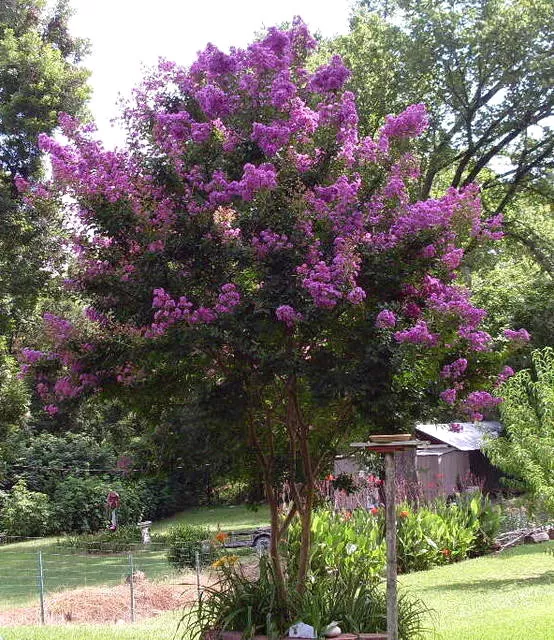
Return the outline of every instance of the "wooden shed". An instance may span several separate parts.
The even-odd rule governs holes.
[[[400,494],[409,499],[423,497],[431,499],[440,496],[448,496],[460,491],[476,486],[490,492],[499,491],[501,474],[481,451],[485,435],[496,438],[501,430],[500,422],[465,423],[444,424],[417,424],[416,429],[416,437],[428,444],[397,455],[397,475]],[[345,473],[355,476],[366,473],[353,455],[335,458],[334,475]],[[357,496],[359,506],[364,506],[364,502],[372,501],[369,496]]]
[[[427,447],[418,449],[416,457],[416,466],[418,479],[426,495],[433,497],[437,495],[449,495],[469,486],[476,485],[488,491],[495,491],[499,489],[501,472],[493,466],[481,450],[485,436],[497,437],[502,429],[500,423],[491,421],[476,423],[455,423],[455,427],[447,424],[417,424],[416,429],[417,437],[430,443]]]

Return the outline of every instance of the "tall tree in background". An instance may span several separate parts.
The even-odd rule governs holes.
[[[33,310],[40,294],[59,264],[60,252],[59,230],[61,222],[57,210],[38,212],[25,204],[18,194],[17,180],[40,176],[41,166],[38,134],[55,130],[60,111],[81,116],[90,91],[86,83],[89,73],[78,64],[86,50],[85,42],[70,36],[67,25],[70,14],[66,0],[62,0],[49,12],[45,0],[5,0],[0,5],[0,295],[0,335],[6,336],[9,349],[15,333]]]
[[[45,0],[4,0],[0,4],[0,415],[0,431],[4,431],[20,420],[28,404],[24,387],[17,378],[15,364],[10,356],[16,338],[32,315],[37,303],[62,260],[60,243],[61,217],[57,207],[46,208],[39,212],[26,204],[19,195],[17,184],[41,175],[41,165],[38,134],[45,131],[52,132],[57,125],[58,114],[63,111],[81,115],[89,93],[86,83],[88,72],[77,65],[86,49],[84,41],[70,37],[67,26],[69,11],[67,2],[62,0],[48,12]]]
[[[460,187],[477,180],[481,187],[485,216],[503,215],[506,238],[493,254],[471,251],[466,262],[465,278],[475,277],[471,287],[478,293],[478,304],[491,309],[489,329],[497,331],[500,317],[507,322],[527,323],[536,335],[536,346],[554,343],[550,303],[554,273],[554,239],[551,204],[553,195],[552,178],[554,138],[552,127],[554,108],[554,63],[553,46],[554,5],[548,0],[458,0],[361,0],[352,18],[350,33],[327,44],[330,49],[342,54],[353,73],[350,85],[357,95],[362,126],[367,133],[375,131],[382,117],[418,100],[425,103],[430,112],[430,127],[418,144],[424,161],[419,187],[422,198],[449,185]],[[509,287],[515,276],[518,288]]]

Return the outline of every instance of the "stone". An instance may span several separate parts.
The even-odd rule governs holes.
[[[550,540],[554,540],[554,528],[550,528],[548,531],[549,538]]]

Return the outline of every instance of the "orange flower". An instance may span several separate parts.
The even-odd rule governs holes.
[[[214,539],[221,544],[223,544],[228,537],[228,534],[224,532],[220,531],[215,535]]]
[[[379,513],[379,508],[375,506],[371,508],[370,511],[371,514],[376,515]]]
[[[346,521],[350,520],[351,519],[353,514],[352,513],[351,511],[345,511],[343,514],[343,520]]]
[[[402,510],[404,511],[400,511],[399,516],[399,517],[404,518],[406,518],[410,516],[410,512],[406,510]]]
[[[451,550],[447,548],[445,548],[440,551],[440,552],[445,558],[451,556]]]

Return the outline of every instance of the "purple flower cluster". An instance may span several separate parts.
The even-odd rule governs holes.
[[[298,321],[302,319],[302,314],[294,310],[294,308],[289,305],[281,305],[276,309],[275,313],[277,320],[284,323],[288,328],[292,328]]]
[[[390,310],[385,309],[380,311],[376,317],[375,326],[382,329],[391,328],[395,326],[397,321],[396,315]]]
[[[429,124],[426,108],[424,104],[420,103],[409,106],[406,110],[397,116],[388,115],[386,119],[386,123],[381,132],[389,138],[405,138],[416,137],[422,134],[427,128]]]
[[[252,238],[252,245],[258,258],[264,258],[271,252],[279,251],[285,249],[290,249],[294,247],[285,234],[279,234],[269,229],[267,229]]]
[[[482,224],[478,188],[473,185],[447,191],[443,197],[413,202],[413,184],[419,177],[418,159],[406,151],[405,140],[423,134],[429,119],[422,103],[388,118],[375,137],[360,138],[355,95],[344,88],[351,74],[338,55],[311,72],[307,60],[317,44],[299,18],[289,30],[272,29],[250,46],[224,53],[210,43],[188,69],[164,59],[136,90],[124,113],[130,137],[127,149],[107,152],[93,136],[93,129],[63,114],[59,121],[68,143],[41,135],[40,145],[52,160],[53,182],[45,187],[17,179],[17,185],[30,201],[65,196],[85,229],[73,242],[78,268],[71,280],[72,289],[93,293],[100,311],[88,308],[89,336],[81,336],[71,322],[48,313],[45,319],[59,369],[57,382],[41,378],[41,398],[48,407],[98,386],[105,377],[125,385],[134,383],[141,369],[121,358],[109,371],[87,373],[102,333],[116,333],[128,341],[151,339],[199,325],[215,325],[238,309],[276,309],[264,321],[284,324],[289,331],[312,311],[345,310],[348,317],[373,318],[378,329],[395,329],[394,339],[426,349],[441,346],[455,358],[461,349],[486,351],[492,338],[478,328],[486,313],[471,304],[469,292],[454,283],[463,257],[462,241],[499,234],[501,219]],[[442,396],[450,405],[457,401],[468,362],[463,357],[444,367],[441,375],[452,382]],[[399,258],[404,261],[406,283],[385,287],[382,283]],[[123,304],[132,305],[138,290],[153,291],[151,316],[144,321],[145,300],[121,313]],[[38,370],[50,354],[28,349],[21,362]],[[504,336],[522,343],[528,334],[523,329]]]
[[[408,329],[396,332],[394,335],[395,339],[400,343],[409,343],[418,345],[435,346],[438,344],[439,336],[429,331],[429,328],[426,321],[422,320],[418,320],[415,326]]]
[[[497,406],[502,402],[502,398],[493,396],[489,393],[484,391],[474,391],[469,394],[464,402],[465,411],[466,410],[474,421],[479,421],[483,419],[482,411],[489,410]]]
[[[515,343],[522,344],[526,344],[531,340],[531,336],[527,330],[522,328],[518,330],[505,329],[503,332],[504,337],[511,341]]]
[[[443,367],[441,371],[441,376],[444,378],[458,379],[464,374],[467,368],[468,364],[467,359],[463,358],[459,358],[450,364]]]

